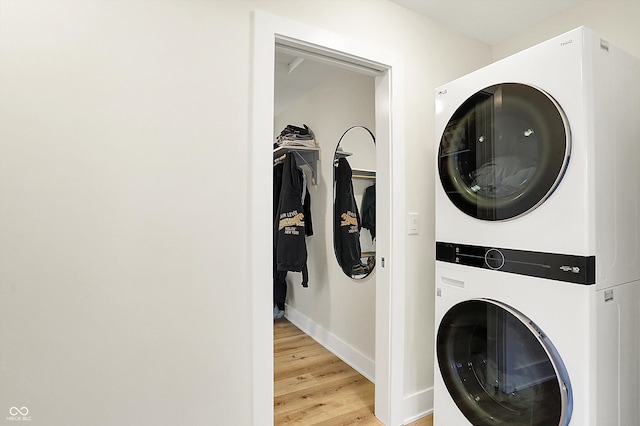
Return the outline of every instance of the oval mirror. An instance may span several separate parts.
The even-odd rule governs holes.
[[[375,138],[370,130],[362,126],[353,126],[346,130],[339,141],[334,154],[334,249],[337,261],[344,273],[351,278],[361,279],[370,275],[375,266],[375,167],[376,161]]]

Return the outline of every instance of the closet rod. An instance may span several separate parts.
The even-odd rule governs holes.
[[[311,164],[298,152],[294,150],[292,150],[288,152],[296,155],[303,163],[303,165],[307,165],[310,168],[312,168]],[[286,157],[287,153],[286,153],[281,156],[275,159],[274,160],[274,165],[275,165],[283,161],[284,161],[285,157]],[[297,162],[298,166],[299,165],[301,163]]]
[[[352,178],[369,179],[375,180],[376,178],[376,176],[366,175],[357,174],[353,174],[352,177]]]

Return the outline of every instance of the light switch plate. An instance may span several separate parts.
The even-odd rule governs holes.
[[[408,234],[411,235],[417,235],[419,232],[419,214],[417,213],[409,213],[408,216],[409,226],[409,230]]]

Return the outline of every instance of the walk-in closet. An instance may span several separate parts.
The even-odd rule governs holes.
[[[275,86],[274,149],[274,300],[274,324],[286,321],[301,330],[363,376],[373,383],[375,367],[375,296],[376,291],[375,238],[375,184],[376,180],[375,117],[375,77],[319,61],[286,48],[277,48],[276,53]],[[281,169],[288,166],[287,157],[302,171],[302,197],[310,206],[304,217],[307,226],[303,250],[298,245],[296,249],[306,251],[306,271],[287,271],[283,290],[283,271],[278,271],[277,232],[281,225],[296,226],[295,214],[287,211],[277,213],[281,190],[291,188],[290,184],[282,184]],[[280,395],[288,391],[277,387],[289,386],[278,372],[279,348],[294,359],[297,351],[289,346],[275,343],[276,372],[275,401],[277,415]],[[373,385],[369,387],[355,383],[354,392],[361,387],[372,399]],[[288,176],[296,182],[301,177],[289,172]],[[301,345],[299,356],[305,356],[305,347]],[[339,211],[345,204],[342,199],[349,201],[349,207]],[[285,291],[284,306],[275,302],[282,299]],[[291,228],[289,234],[299,233]]]

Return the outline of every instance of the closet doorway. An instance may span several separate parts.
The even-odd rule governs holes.
[[[308,286],[303,288],[301,273],[288,273],[285,286],[280,281],[273,286],[281,308],[274,308],[274,316],[283,314],[283,288],[287,289],[286,320],[276,320],[275,329],[281,330],[287,320],[370,381],[375,383],[375,309],[376,275],[374,258],[375,242],[370,231],[375,225],[365,221],[364,195],[367,190],[374,191],[376,159],[374,139],[367,129],[375,129],[375,77],[380,73],[365,69],[359,72],[349,63],[349,69],[302,51],[277,44],[275,57],[274,124],[275,134],[286,133],[281,138],[294,138],[290,131],[302,132],[302,141],[280,140],[281,146],[273,152],[279,164],[281,154],[287,151],[304,171],[311,204],[311,216],[305,218],[305,226],[311,223],[313,235],[305,238],[302,231],[294,239],[306,239],[308,275]],[[307,423],[319,418],[312,401],[322,400],[328,386],[345,387],[344,378],[353,374],[351,369],[313,370],[317,362],[327,362],[324,368],[331,364],[345,365],[335,360],[329,362],[305,344],[293,348],[274,334],[275,381],[274,385],[276,424],[286,410],[292,410]],[[373,413],[373,386],[360,386],[361,378],[348,384],[349,389],[360,394],[358,400],[368,400]],[[330,399],[336,410],[342,412],[345,395],[335,394],[338,399]],[[274,174],[274,193],[285,187],[278,178],[282,171]],[[310,395],[295,406],[294,390]],[[305,148],[314,149],[307,133],[313,134],[317,150],[313,155]],[[366,169],[372,173],[366,178],[360,178]],[[351,220],[341,218],[349,212]],[[306,144],[300,148],[290,143]],[[334,202],[335,193],[341,194]],[[301,130],[305,124],[310,130]],[[314,163],[316,154],[320,161]],[[302,342],[296,336],[294,342]]]
[[[272,204],[272,171],[269,163],[272,158],[272,144],[266,143],[274,136],[274,74],[276,46],[286,46],[333,63],[337,66],[368,70],[375,74],[375,127],[377,159],[377,237],[375,302],[375,415],[386,424],[402,424],[404,341],[404,272],[405,228],[403,91],[402,61],[400,57],[383,49],[292,21],[260,12],[253,12],[253,66],[252,81],[253,107],[251,114],[252,141],[249,152],[251,168],[251,204],[249,236],[251,240],[251,299],[254,315],[252,319],[253,363],[253,402],[254,424],[263,424],[266,419],[273,418],[273,368],[272,287],[265,284],[265,277],[272,277],[272,260],[264,253],[271,253],[271,223],[265,207]]]

